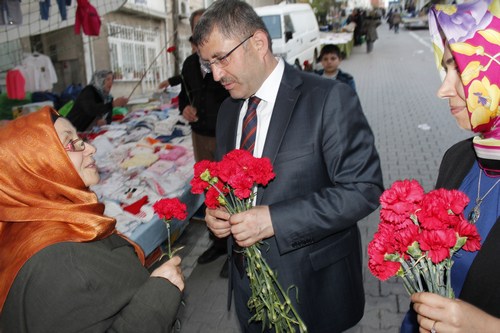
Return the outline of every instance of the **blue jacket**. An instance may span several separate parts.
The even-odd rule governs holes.
[[[348,73],[344,72],[339,69],[338,72],[336,79],[347,84],[355,91],[356,91],[355,81],[354,80],[353,76]],[[314,72],[322,76],[324,74],[324,70],[322,69]]]

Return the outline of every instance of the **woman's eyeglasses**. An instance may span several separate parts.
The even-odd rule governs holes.
[[[227,53],[223,56],[217,58],[210,62],[201,62],[201,66],[202,70],[206,73],[211,73],[211,66],[214,65],[219,68],[223,68],[225,67],[229,64],[229,60],[228,57],[244,43],[254,35],[252,34]]]
[[[80,138],[72,140],[63,148],[67,151],[74,152],[80,152],[85,150],[85,142]]]

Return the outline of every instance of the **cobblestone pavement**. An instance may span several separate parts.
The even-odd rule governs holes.
[[[354,76],[362,106],[376,137],[376,145],[381,158],[385,186],[389,187],[396,179],[413,178],[421,182],[426,190],[432,189],[437,173],[440,160],[445,150],[454,143],[468,136],[466,132],[459,129],[449,114],[447,101],[440,100],[435,96],[440,80],[435,65],[428,32],[424,30],[409,31],[401,29],[398,35],[388,30],[387,24],[378,27],[379,38],[376,42],[372,53],[367,55],[365,45],[355,47],[350,57],[342,62],[341,68]],[[234,312],[226,308],[227,280],[218,277],[223,263],[222,257],[207,265],[196,265],[196,258],[210,245],[204,225],[192,222],[182,237],[181,241],[189,245],[182,255],[184,271],[187,277],[185,297],[185,304],[180,311],[180,324],[176,331],[186,333],[240,333]],[[409,301],[400,281],[392,279],[383,283],[374,278],[367,269],[365,252],[364,278],[365,282],[366,304],[364,318],[348,333],[397,333],[403,316],[408,308]],[[359,222],[365,249],[377,228],[378,210]]]

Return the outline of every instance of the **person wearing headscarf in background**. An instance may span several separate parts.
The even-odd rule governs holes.
[[[363,29],[366,35],[366,41],[367,53],[371,53],[373,51],[373,47],[375,42],[378,38],[377,27],[381,25],[381,20],[380,16],[376,10],[372,10],[370,14],[365,17]]]
[[[460,189],[471,199],[464,212],[465,217],[477,226],[481,239],[481,250],[474,252],[460,251],[453,256],[454,263],[451,272],[451,284],[457,299],[450,299],[431,293],[415,293],[411,298],[413,305],[403,321],[401,333],[420,332],[431,332],[435,333],[458,332],[500,332],[500,131],[499,87],[500,81],[500,2],[496,0],[481,0],[457,5],[437,5],[429,12],[429,24],[437,62],[446,72],[443,82],[438,91],[438,97],[449,100],[450,110],[460,127],[478,133],[474,137],[457,143],[446,152],[441,163],[436,188]]]
[[[76,99],[71,111],[68,113],[67,118],[76,127],[77,131],[82,132],[90,129],[94,126],[100,126],[111,123],[112,117],[112,112],[114,107],[120,107],[125,106],[129,100],[125,97],[114,98],[110,93],[114,79],[112,70],[100,70],[95,72],[89,84],[81,92]]]
[[[159,266],[150,274],[144,266],[144,253],[136,244],[116,232],[114,219],[103,216],[104,206],[88,187],[99,182],[99,175],[93,156],[97,149],[78,138],[76,130],[67,119],[61,117],[49,106],[12,121],[0,129],[0,287],[0,331],[4,333],[49,332],[168,332],[175,320],[184,284],[179,257],[175,257]]]

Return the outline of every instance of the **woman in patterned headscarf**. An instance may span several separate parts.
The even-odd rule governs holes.
[[[451,280],[456,299],[449,299],[430,293],[417,293],[412,296],[413,308],[419,316],[412,312],[407,313],[401,332],[418,332],[420,327],[420,332],[500,332],[500,111],[499,107],[500,87],[500,0],[480,0],[459,5],[437,5],[429,12],[429,22],[437,63],[446,72],[442,85],[438,91],[438,96],[449,100],[450,110],[460,127],[478,133],[473,138],[457,143],[447,151],[441,164],[436,187],[461,190],[469,196],[470,202],[464,212],[470,223],[476,224],[481,237],[481,249],[476,252],[459,251],[453,258],[454,262],[451,273]]]
[[[104,206],[89,188],[100,180],[94,159],[95,147],[79,139],[75,129],[67,119],[60,117],[52,108],[46,107],[39,111],[17,118],[0,129],[0,331],[4,333],[53,332],[168,332],[175,319],[184,286],[179,257],[175,257],[158,267],[150,274],[144,266],[144,253],[137,245],[118,234],[115,228],[115,220],[104,215]]]
[[[112,118],[112,113],[113,107],[120,107],[128,104],[128,99],[124,97],[119,97],[114,99],[110,92],[113,82],[113,72],[108,70],[100,70],[95,72],[91,80],[90,84],[85,87],[78,96],[72,108],[67,117],[76,128],[80,132],[90,129],[97,124],[99,126],[111,123]]]

